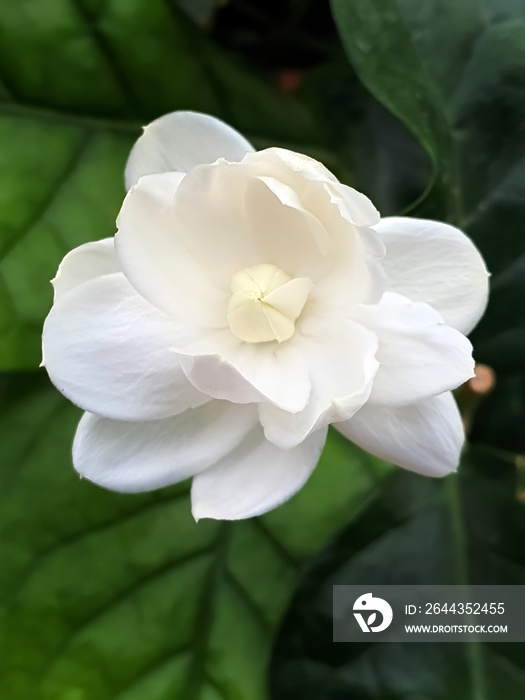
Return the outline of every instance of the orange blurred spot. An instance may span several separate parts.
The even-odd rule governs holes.
[[[277,73],[279,89],[280,88],[282,92],[289,94],[294,93],[301,85],[303,78],[303,72],[297,69],[282,69]]]
[[[475,376],[468,381],[467,385],[467,389],[474,394],[478,396],[483,396],[489,393],[494,388],[496,381],[496,376],[494,370],[489,366],[482,364],[476,364],[475,369]]]

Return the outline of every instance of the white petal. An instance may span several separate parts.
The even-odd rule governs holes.
[[[306,276],[297,271],[317,267],[320,256],[318,242],[327,236],[321,223],[301,206],[294,191],[282,184],[256,177],[247,164],[230,164],[220,161],[214,164],[197,168],[186,176],[178,188],[174,203],[176,220],[177,240],[187,253],[206,267],[211,278],[228,286],[230,278],[240,269],[252,267],[266,262],[278,266],[292,277]]]
[[[256,428],[239,447],[214,466],[199,474],[194,478],[191,492],[192,500],[192,511],[195,519],[208,518],[234,520],[257,516],[276,507],[288,499],[302,487],[316,466],[326,439],[326,429],[322,429],[314,433],[300,445],[290,450],[281,450],[265,439],[260,428]]]
[[[138,185],[132,188],[125,199],[117,220],[118,232],[115,239],[117,256],[127,278],[139,293],[160,309],[178,318],[184,318],[186,323],[215,327],[225,325],[228,299],[227,288],[223,290],[214,285],[210,277],[208,268],[202,266],[198,257],[191,257],[183,243],[184,226],[174,207],[174,198],[183,177],[176,173],[159,174],[142,177]],[[199,200],[199,207],[207,206],[206,198]]]
[[[400,217],[384,218],[375,228],[385,243],[387,251],[383,263],[390,289],[416,301],[426,302],[440,312],[447,323],[465,334],[469,334],[483,314],[487,303],[489,275],[481,255],[471,240],[460,230],[448,224],[434,221]]]
[[[250,143],[234,129],[218,119],[209,115],[187,111],[179,111],[165,115],[154,121],[144,128],[144,132],[134,145],[126,166],[125,177],[127,190],[136,184],[141,176],[166,172],[187,172],[197,165],[214,162],[219,158],[224,158],[230,161],[240,161],[246,153],[254,150]]]
[[[318,182],[315,178],[302,180],[293,172],[296,200],[295,211],[299,212],[301,205],[309,214],[312,222],[318,222],[319,226],[309,225],[311,236],[292,237],[290,222],[282,221],[281,228],[277,228],[269,199],[258,187],[251,186],[252,199],[259,203],[259,212],[255,221],[260,230],[259,238],[269,239],[268,230],[275,239],[275,246],[281,248],[282,269],[294,276],[303,276],[311,279],[317,284],[312,297],[327,306],[320,313],[331,313],[337,306],[347,311],[356,303],[377,303],[385,289],[384,273],[378,260],[384,253],[384,247],[376,232],[369,228],[354,225],[350,210],[341,197],[335,197],[331,188],[343,188],[339,183]],[[315,241],[314,254],[307,257],[306,252]],[[267,185],[273,178],[258,178]],[[284,264],[285,254],[292,262]],[[285,200],[284,194],[280,194],[278,201]],[[359,207],[354,207],[357,221]],[[303,222],[301,232],[307,230]],[[379,217],[370,215],[374,222]],[[291,209],[291,198],[287,198],[289,205]],[[274,187],[273,195],[279,191]]]
[[[201,340],[193,343],[180,350],[182,366],[188,378],[196,388],[215,398],[228,400],[236,403],[269,402],[287,411],[300,411],[306,404],[310,391],[310,382],[306,363],[300,352],[289,342],[280,345],[276,342],[264,343],[245,343],[236,339],[229,330],[211,332]]]
[[[281,148],[270,148],[254,153],[250,153],[244,158],[243,162],[254,165],[258,168],[260,176],[273,178],[292,189],[302,202],[303,206],[311,213],[316,213],[311,202],[312,189],[322,190],[332,204],[336,205],[343,217],[349,222],[358,226],[370,226],[379,222],[380,216],[377,210],[369,199],[363,194],[352,188],[342,184],[324,165],[310,157]]]
[[[362,306],[357,316],[358,321],[377,334],[379,341],[377,357],[380,367],[374,380],[370,401],[386,405],[405,405],[455,388],[475,375],[471,344],[460,332],[445,324],[439,313],[426,304],[413,302],[398,294],[387,292],[377,306]]]
[[[354,322],[337,319],[313,320],[303,328],[304,335],[298,348],[307,360],[312,387],[307,405],[302,411],[292,414],[267,403],[259,405],[259,414],[267,439],[284,449],[298,445],[312,432],[333,422],[349,419],[368,399],[374,377],[379,365],[376,359],[377,339],[375,335]]]
[[[267,216],[267,205],[262,197],[262,188],[258,185],[258,181],[263,183],[266,187],[283,206],[296,211],[302,215],[301,225],[301,232],[303,239],[307,237],[305,233],[309,233],[323,255],[326,255],[329,249],[329,242],[328,233],[319,220],[310,212],[304,208],[295,190],[272,177],[261,176],[251,181],[252,191],[252,207],[259,198],[259,215],[257,219]],[[266,236],[271,235],[277,236],[282,246],[286,242],[288,246],[293,245],[286,230],[276,232],[272,230],[275,226],[275,219],[283,219],[274,215],[274,224],[265,226]],[[247,192],[248,198],[251,192]]]
[[[312,181],[338,183],[337,178],[320,162],[306,155],[282,148],[273,147],[252,153],[244,157],[244,162],[256,165],[260,175],[274,176],[283,183],[297,190],[297,182],[298,176],[305,181]]]
[[[73,448],[73,463],[78,472],[84,477],[103,487],[120,492],[137,492],[154,490],[183,480],[213,465],[238,446],[257,423],[257,416],[255,407],[239,407],[226,402],[211,401],[205,405],[185,412],[175,417],[138,423],[113,420],[85,413],[78,426]]]
[[[380,214],[370,200],[365,195],[354,189],[340,183],[335,184],[326,184],[325,187],[330,196],[330,200],[333,204],[337,205],[343,217],[351,223],[359,227],[366,227],[376,225],[380,220]],[[381,254],[384,252],[380,248]]]
[[[163,314],[136,293],[120,272],[96,278],[68,292],[55,303],[45,322],[43,334],[43,348],[46,368],[53,382],[65,396],[85,410],[119,420],[147,420],[168,417],[209,400],[197,391],[186,379],[173,348],[183,339],[187,340],[171,319]]]
[[[450,391],[411,405],[397,408],[367,404],[348,421],[334,425],[343,435],[363,449],[380,458],[412,471],[429,476],[443,476],[457,469],[462,446],[464,442],[464,433],[460,415],[454,399]]]
[[[109,238],[94,242],[89,242],[74,249],[67,254],[62,261],[55,277],[52,281],[56,300],[71,289],[93,278],[114,273],[120,271],[114,248],[114,238]]]

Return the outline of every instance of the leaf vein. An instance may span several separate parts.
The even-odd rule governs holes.
[[[13,237],[2,252],[0,259],[5,258],[23,239],[27,237],[33,228],[41,221],[56,199],[64,186],[77,168],[91,140],[92,133],[88,132],[83,137],[57,180],[53,185],[45,200],[31,220],[19,233],[18,235]]]
[[[110,598],[106,603],[91,614],[63,640],[49,661],[40,679],[42,681],[49,676],[53,668],[66,654],[78,638],[88,629],[93,626],[110,611],[116,606],[121,604],[150,583],[161,578],[170,573],[175,568],[183,566],[194,561],[194,560],[212,553],[214,549],[215,542],[204,548],[181,557],[169,561],[161,567],[134,582]]]

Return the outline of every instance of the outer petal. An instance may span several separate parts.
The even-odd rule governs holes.
[[[311,389],[307,363],[291,342],[279,345],[275,342],[251,344],[240,341],[228,330],[208,334],[205,338],[181,349],[181,364],[188,378],[196,388],[215,398],[228,400],[236,403],[269,402],[287,411],[295,412],[305,408]]]
[[[412,302],[401,295],[388,292],[377,306],[364,306],[359,309],[358,321],[376,333],[379,339],[378,359],[381,366],[375,378],[370,398],[371,402],[387,405],[405,405],[455,388],[474,375],[474,363],[471,344],[461,333],[444,323],[440,314],[426,304]]]
[[[113,420],[86,413],[81,420],[76,433],[73,449],[73,463],[78,472],[83,476],[103,487],[120,492],[136,492],[154,490],[183,480],[214,464],[238,446],[257,423],[257,413],[254,407],[239,407],[226,402],[212,401],[203,406],[163,420],[136,423]]]
[[[290,450],[281,450],[271,443],[265,440],[261,428],[256,428],[240,446],[217,464],[194,478],[192,488],[192,512],[197,521],[204,517],[217,519],[234,520],[252,517],[271,510],[288,499],[302,487],[316,466],[326,439],[326,429],[318,430],[300,445]]]
[[[396,408],[367,404],[348,421],[334,426],[351,441],[372,454],[407,469],[428,476],[444,476],[457,468],[464,439],[464,433],[460,415],[454,399],[450,391],[415,404]]]
[[[186,172],[197,165],[213,162],[219,158],[224,158],[230,161],[240,161],[246,153],[254,150],[250,143],[234,129],[220,120],[209,115],[187,111],[179,111],[162,116],[144,128],[144,132],[134,145],[126,166],[125,177],[127,190],[136,184],[142,175],[166,172]]]
[[[472,330],[483,314],[487,303],[489,274],[480,253],[470,239],[459,229],[441,222],[401,217],[383,218],[375,228],[385,243],[387,251],[383,263],[390,289],[404,295],[413,300],[426,302],[440,312],[447,323],[467,335]]]
[[[307,359],[312,388],[307,405],[302,411],[292,414],[266,403],[259,406],[259,414],[266,438],[285,450],[300,444],[310,433],[335,421],[341,421],[350,418],[368,399],[374,377],[379,365],[376,359],[377,339],[375,335],[356,323],[338,319],[317,321],[313,320],[304,326],[305,335],[299,348]]]
[[[209,399],[197,391],[187,380],[172,348],[181,342],[182,334],[173,321],[159,311],[136,293],[120,272],[96,278],[68,292],[55,303],[45,322],[43,334],[44,363],[51,379],[66,397],[86,410],[117,420],[145,420],[163,418],[202,404]]]
[[[108,238],[99,241],[86,243],[72,250],[64,257],[52,282],[55,294],[55,301],[71,289],[78,286],[91,279],[120,271],[114,248],[114,238]]]

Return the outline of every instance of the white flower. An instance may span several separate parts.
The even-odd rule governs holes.
[[[480,254],[462,231],[442,223],[404,218],[382,219],[367,197],[340,183],[323,165],[303,155],[277,148],[256,152],[236,131],[210,116],[179,111],[151,123],[133,148],[125,171],[129,191],[118,218],[117,237],[81,246],[65,256],[55,280],[55,302],[45,324],[43,341],[45,366],[58,389],[86,411],[78,427],[73,449],[74,465],[81,475],[109,489],[125,492],[152,490],[193,476],[192,502],[195,518],[239,519],[262,513],[285,501],[305,483],[319,459],[329,423],[369,452],[424,475],[441,476],[455,469],[464,437],[460,417],[450,390],[474,375],[470,344],[464,336],[477,323],[486,305],[488,276]]]

